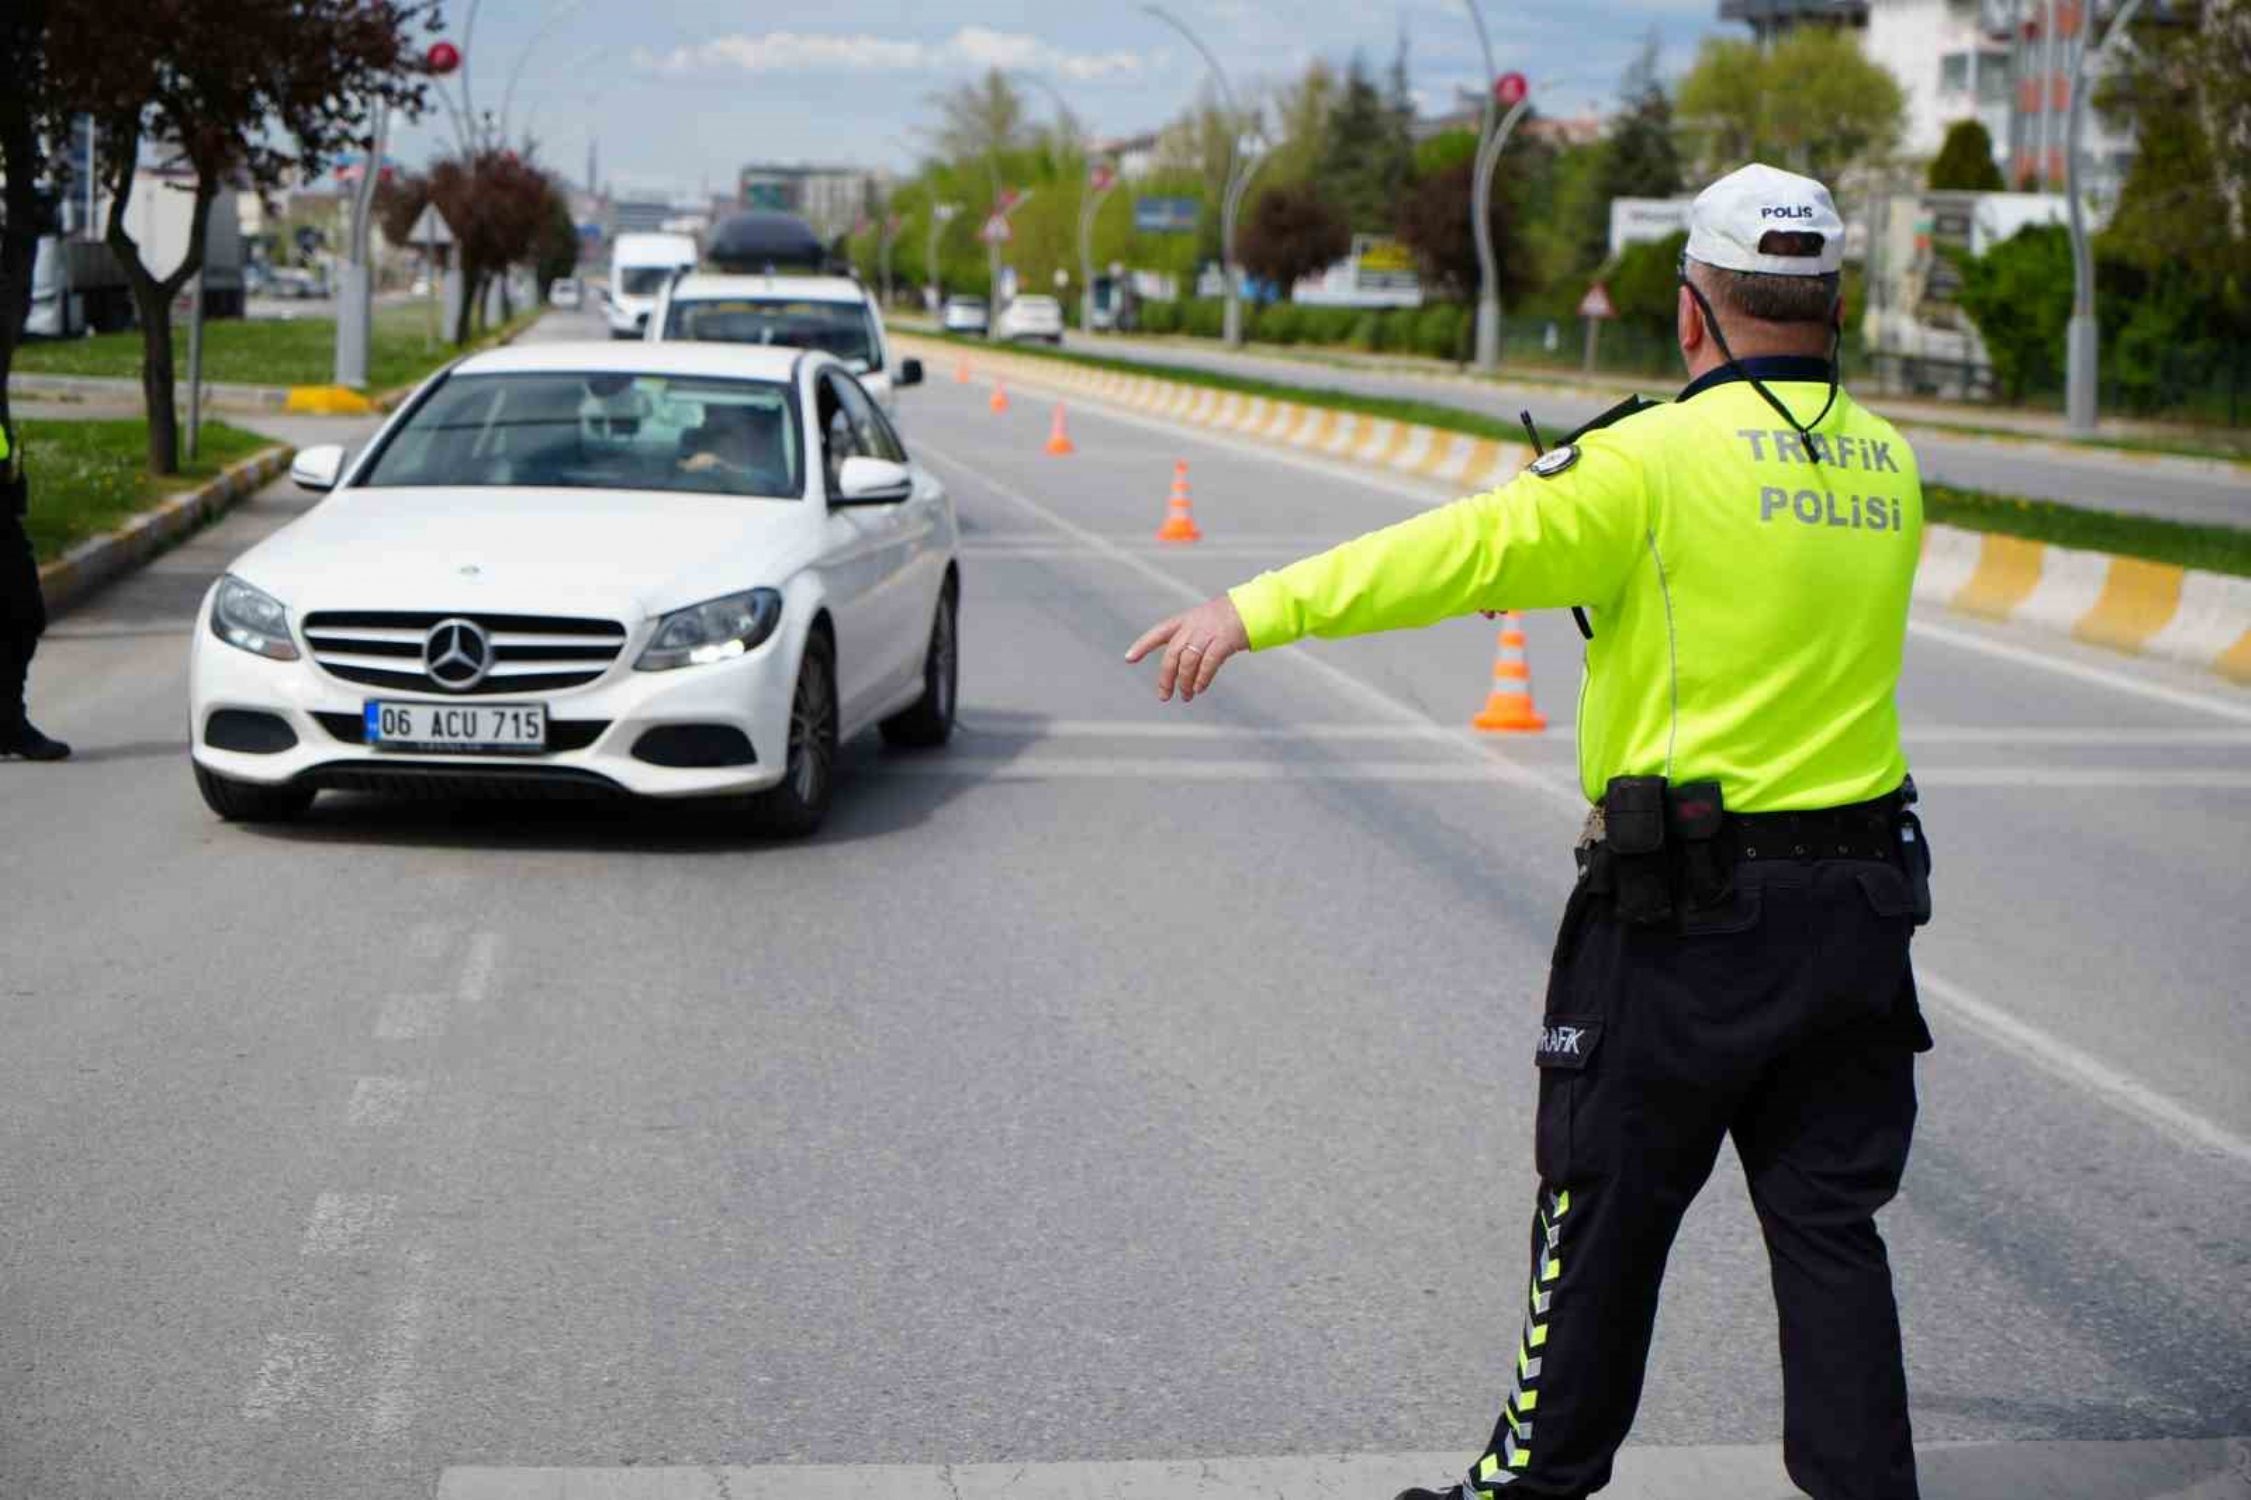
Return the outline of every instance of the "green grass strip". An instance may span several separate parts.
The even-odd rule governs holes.
[[[202,376],[209,383],[266,386],[326,385],[333,381],[336,326],[332,316],[285,319],[227,319],[205,323]],[[369,351],[368,390],[377,393],[413,383],[461,353],[440,338],[431,344],[427,310],[420,305],[391,304],[375,310]],[[23,374],[138,380],[143,356],[141,332],[133,329],[77,339],[27,343],[16,352],[14,369]],[[172,351],[176,376],[185,379],[187,329],[175,324]],[[479,348],[538,314],[534,308],[470,344]]]
[[[2251,577],[2251,530],[2083,508],[2061,503],[1966,490],[1935,484],[1925,486],[1925,520],[1978,531],[2000,533],[2074,549],[2128,556],[2211,572]]]
[[[2105,511],[1933,484],[1925,487],[1926,519],[1980,531],[1998,532],[2067,547],[2135,557],[2221,573],[2251,576],[2251,530]],[[1477,436],[1522,442],[1522,427],[1485,414],[1433,402],[1372,397],[1332,388],[1303,386],[1212,372],[1193,366],[1149,364],[1080,353],[1010,345],[1009,353],[1395,419]],[[993,347],[981,338],[917,333],[970,350],[990,351]],[[1564,429],[1542,427],[1542,442],[1553,445]]]
[[[158,477],[146,473],[147,424],[141,419],[89,420],[29,420],[21,422],[30,493],[27,527],[40,562],[50,561],[85,539],[116,529],[132,516],[171,494],[215,478],[224,468],[274,444],[273,439],[211,420],[203,424],[198,460],[183,464],[179,475]]]

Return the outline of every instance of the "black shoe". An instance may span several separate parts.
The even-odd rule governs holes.
[[[48,737],[26,720],[12,738],[0,744],[0,756],[16,756],[30,761],[51,762],[67,759],[71,753],[69,745]]]
[[[1461,1500],[1463,1488],[1460,1482],[1442,1489],[1412,1488],[1400,1492],[1394,1500]]]

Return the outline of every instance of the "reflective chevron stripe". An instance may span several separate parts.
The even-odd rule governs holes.
[[[1562,1224],[1571,1207],[1568,1191],[1551,1192],[1539,1215],[1535,1270],[1528,1287],[1526,1317],[1515,1360],[1515,1379],[1503,1402],[1503,1426],[1499,1448],[1481,1457],[1464,1485],[1467,1496],[1488,1495],[1513,1483],[1531,1463],[1532,1413],[1537,1409],[1543,1350],[1550,1338],[1550,1312],[1563,1265],[1560,1247]]]

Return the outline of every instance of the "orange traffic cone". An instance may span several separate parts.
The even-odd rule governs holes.
[[[1004,414],[1010,409],[1003,379],[996,375],[992,392],[989,402],[989,410],[996,414]]]
[[[1492,672],[1492,688],[1484,707],[1471,721],[1474,729],[1493,732],[1540,732],[1547,724],[1534,706],[1520,613],[1505,611]]]
[[[954,375],[954,383],[967,384],[971,381],[970,364],[965,354],[958,359]]]
[[[1165,518],[1156,538],[1163,542],[1191,543],[1199,540],[1202,535],[1193,518],[1190,504],[1187,476],[1188,465],[1184,459],[1175,463],[1174,477]]]
[[[1050,435],[1045,445],[1045,452],[1054,456],[1067,456],[1075,453],[1075,447],[1067,433],[1064,403],[1058,401],[1053,410]]]

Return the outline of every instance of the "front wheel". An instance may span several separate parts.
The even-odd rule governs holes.
[[[751,799],[750,810],[754,823],[765,832],[782,837],[800,837],[814,832],[826,818],[832,796],[838,745],[838,716],[833,643],[823,633],[809,635],[793,695],[784,777],[779,784]]]
[[[197,787],[208,808],[223,820],[256,823],[287,822],[307,811],[316,794],[314,788],[290,785],[266,786],[226,778],[197,763],[191,763]]]
[[[955,589],[950,581],[941,595],[927,647],[923,671],[924,693],[913,705],[880,723],[880,731],[887,744],[903,748],[931,748],[946,744],[954,727],[958,677],[958,613]]]

